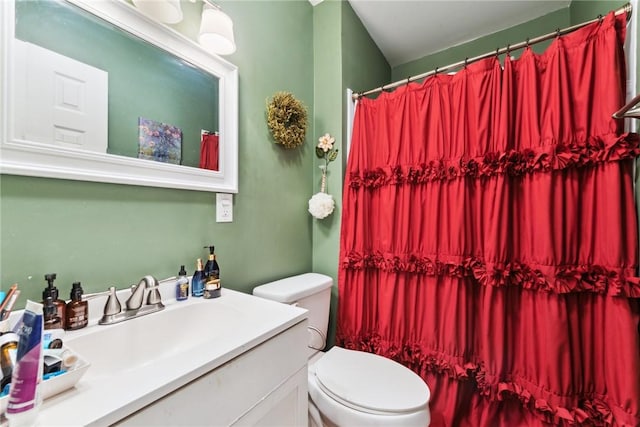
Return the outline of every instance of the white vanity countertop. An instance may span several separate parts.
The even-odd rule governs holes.
[[[300,322],[307,318],[306,310],[258,298],[244,293],[223,289],[221,297],[216,299],[190,298],[186,301],[164,300],[165,310],[116,324],[104,326],[95,324],[96,312],[92,313],[90,325],[82,330],[66,332],[64,344],[92,364],[75,387],[46,400],[40,408],[37,425],[43,426],[108,425],[118,421]],[[163,295],[173,292],[173,287],[162,291]]]

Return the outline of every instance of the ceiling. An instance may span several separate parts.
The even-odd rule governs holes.
[[[393,67],[425,56],[528,21],[559,9],[568,7],[571,0],[501,0],[497,1],[471,0],[462,1],[454,0],[348,0],[354,10],[389,63]],[[323,0],[309,0],[314,4]]]

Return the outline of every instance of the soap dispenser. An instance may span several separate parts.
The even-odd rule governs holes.
[[[66,302],[58,298],[59,295],[58,290],[54,285],[54,281],[57,277],[56,273],[45,274],[45,279],[48,284],[44,290],[42,294],[42,303],[45,304],[46,302],[46,298],[50,297],[57,311],[57,315],[61,320],[61,328],[64,328],[65,326],[64,322],[66,317],[65,313],[66,309]]]
[[[66,306],[66,313],[65,326],[67,330],[74,330],[84,328],[88,323],[88,302],[82,300],[83,290],[79,281],[72,284],[72,288],[70,294],[70,300]]]
[[[185,270],[185,266],[181,264],[180,270],[178,273],[178,277],[176,283],[176,300],[181,301],[186,300],[189,295],[189,281]]]
[[[62,324],[62,320],[59,316],[57,310],[56,304],[52,298],[49,296],[45,298],[43,307],[44,321],[43,326],[44,330],[57,329],[63,328]]]
[[[204,273],[206,281],[207,282],[214,279],[219,279],[220,272],[218,263],[216,259],[215,250],[215,246],[205,246],[205,249],[208,248],[210,253],[207,261],[204,267]]]
[[[205,287],[203,295],[205,299],[216,298],[221,295],[220,272],[219,266],[216,258],[214,246],[208,246],[210,252],[208,260],[204,268],[205,280]]]

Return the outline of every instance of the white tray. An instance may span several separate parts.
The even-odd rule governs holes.
[[[69,350],[79,358],[73,370],[67,371],[66,373],[55,376],[41,382],[39,386],[39,392],[41,395],[43,400],[55,395],[75,386],[75,385],[85,373],[91,364],[86,361],[78,354],[67,348]],[[0,413],[5,413],[9,397],[9,395],[6,395],[0,398]]]

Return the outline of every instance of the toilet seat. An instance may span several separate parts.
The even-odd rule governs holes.
[[[343,405],[361,412],[377,415],[396,415],[412,413],[426,409],[430,396],[429,389],[422,379],[411,370],[396,362],[378,355],[334,347],[314,364],[315,378],[320,389],[330,397]]]

